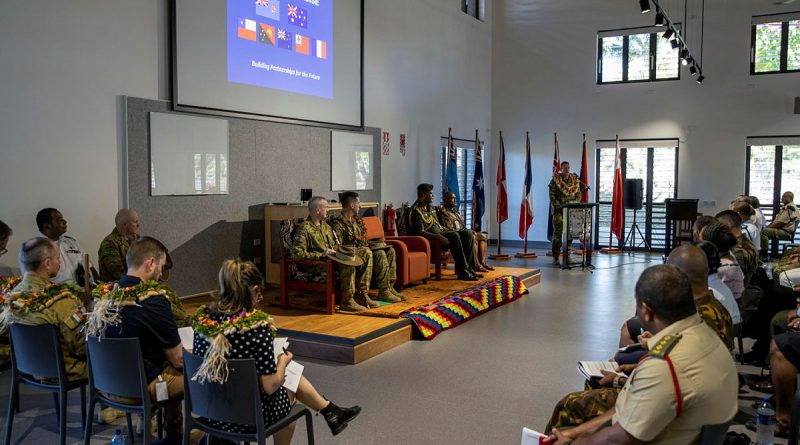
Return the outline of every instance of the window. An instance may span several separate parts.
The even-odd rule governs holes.
[[[461,0],[461,10],[471,16],[479,20],[483,20],[483,0]]]
[[[753,17],[751,37],[751,74],[761,74],[795,72],[800,71],[800,12],[795,13]]]
[[[679,53],[677,49],[673,49],[668,39],[661,38],[664,27],[649,27],[627,30],[603,31],[598,33],[597,84],[615,83],[642,82],[679,79]]]
[[[642,236],[654,250],[663,250],[665,246],[666,213],[665,199],[677,197],[677,181],[678,141],[674,139],[658,140],[620,141],[621,148],[620,152],[623,178],[641,178],[643,182],[643,208],[636,211],[625,208],[625,219],[623,229],[623,239],[619,241],[612,235],[612,244],[616,246],[621,245],[628,237],[632,237],[625,246],[626,250],[632,246],[637,250],[645,250]],[[609,246],[614,175],[615,141],[598,141],[596,160],[596,184],[598,208],[595,217],[595,236],[594,241],[597,248]],[[633,229],[634,212],[638,231]]]
[[[787,137],[764,137],[748,138],[746,153],[747,159],[745,189],[745,195],[755,196],[759,199],[760,207],[765,216],[766,221],[772,221],[773,217],[779,212],[781,195],[785,191],[800,192],[800,136],[789,136]],[[781,241],[771,246],[771,255],[777,255],[782,249],[782,245],[791,241]],[[800,233],[796,232],[794,242],[798,242]]]
[[[473,215],[472,211],[473,193],[472,186],[475,168],[475,142],[461,139],[454,139],[453,141],[456,151],[460,202],[458,208],[468,228],[472,228],[473,224]],[[442,138],[441,154],[440,161],[440,183],[439,192],[435,192],[434,205],[440,205],[442,200],[443,191],[445,188],[446,176],[445,167],[448,161],[447,138]],[[481,140],[481,148],[484,155],[484,161],[486,158],[483,149],[483,143]],[[486,178],[485,165],[484,167],[484,178]]]

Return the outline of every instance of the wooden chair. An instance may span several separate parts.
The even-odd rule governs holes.
[[[289,291],[299,291],[321,293],[325,296],[327,314],[334,314],[336,298],[335,291],[336,283],[334,262],[328,259],[320,260],[297,260],[289,258],[289,252],[292,246],[294,231],[302,220],[286,220],[281,223],[280,242],[281,251],[280,262],[280,307],[287,310],[290,306],[289,301]],[[298,277],[299,270],[297,266],[316,266],[324,270],[324,278],[317,274],[316,281],[307,277]]]
[[[394,286],[401,290],[406,285],[418,281],[426,283],[430,275],[431,253],[430,243],[422,236],[394,236],[386,237],[380,219],[376,216],[366,216],[364,220],[368,239],[384,239],[386,243],[394,248],[396,259],[396,266],[397,278]]]

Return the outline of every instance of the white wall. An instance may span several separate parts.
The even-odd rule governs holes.
[[[0,155],[0,216],[15,232],[0,265],[14,266],[20,242],[36,234],[35,213],[43,207],[59,207],[68,221],[68,234],[77,238],[94,258],[101,239],[112,229],[114,213],[125,203],[121,95],[158,99],[170,99],[167,4],[166,0],[74,0],[69,2],[33,0],[4,2],[0,16]],[[491,43],[490,8],[486,24],[459,12],[460,0],[367,0],[365,10],[365,55],[366,125],[381,127],[392,133],[391,155],[383,158],[382,183],[386,203],[415,199],[415,184],[423,181],[437,183],[439,138],[452,126],[457,137],[472,137],[475,127],[483,132],[490,126],[491,106]],[[407,133],[407,156],[400,156],[398,139],[401,132]],[[147,221],[143,221],[143,232],[147,234]]]
[[[510,208],[510,217],[503,227],[503,239],[518,239],[516,230],[524,159],[524,133],[527,129],[533,133],[533,161],[536,220],[528,238],[545,241],[549,201],[547,194],[553,151],[553,131],[559,132],[562,160],[569,160],[575,172],[580,167],[580,133],[587,133],[590,167],[590,184],[594,184],[594,140],[613,139],[616,133],[622,138],[680,138],[678,196],[716,202],[716,206],[699,209],[705,213],[714,213],[726,207],[729,201],[744,190],[745,140],[746,136],[800,134],[800,116],[793,114],[793,99],[800,94],[800,74],[749,76],[750,16],[792,10],[787,6],[774,6],[770,0],[706,0],[703,68],[706,79],[702,86],[695,84],[686,69],[682,69],[680,81],[619,85],[596,85],[596,62],[597,31],[651,25],[655,14],[641,15],[636,1],[587,2],[582,0],[559,0],[532,2],[521,0],[496,0],[494,6],[493,38],[492,114],[495,144],[498,130],[503,130],[506,145]],[[699,1],[690,1],[689,20],[685,22],[693,52],[699,52]],[[681,21],[683,2],[661,1],[671,17]]]
[[[365,57],[366,125],[377,127],[390,132],[391,141],[390,154],[382,159],[382,196],[385,203],[393,202],[397,208],[403,202],[416,200],[416,184],[427,181],[437,186],[435,192],[440,198],[439,181],[439,157],[440,138],[447,135],[447,128],[452,126],[454,137],[473,139],[475,130],[479,128],[482,138],[487,136],[491,121],[491,9],[487,8],[487,20],[483,23],[459,11],[460,0],[367,0],[365,10]],[[405,158],[399,152],[399,133],[406,133],[407,151]]]

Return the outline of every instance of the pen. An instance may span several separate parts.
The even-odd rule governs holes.
[[[644,333],[644,329],[642,328],[640,328],[640,335],[643,335]]]

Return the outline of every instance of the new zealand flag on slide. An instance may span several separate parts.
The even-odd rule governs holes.
[[[307,10],[299,7],[295,5],[287,3],[287,12],[288,22],[293,25],[298,26],[305,29],[307,28]]]
[[[227,38],[227,79],[231,82],[333,99],[333,19],[333,0],[226,0]]]

